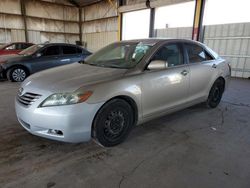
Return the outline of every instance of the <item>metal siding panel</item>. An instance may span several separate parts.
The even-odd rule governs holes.
[[[241,44],[241,46],[240,53],[238,54],[243,55],[250,55],[249,48],[249,39],[242,39]]]
[[[250,23],[245,23],[243,34],[243,36],[250,36]]]
[[[113,31],[117,31],[118,29],[118,25],[117,20],[118,22],[117,18],[107,18],[109,19],[101,20],[97,20],[89,22],[86,22],[82,24],[82,32],[85,33],[93,33],[100,32]]]
[[[0,43],[7,43],[11,42],[11,31],[8,29],[0,29]]]
[[[29,42],[37,43],[41,43],[41,36],[40,31],[28,31],[28,34]]]
[[[16,30],[12,29],[11,32],[11,41],[14,42],[25,42],[25,34],[24,30]]]
[[[222,26],[220,25],[216,25],[215,28],[215,35],[216,37],[220,37],[222,34]]]
[[[221,54],[225,54],[227,45],[227,40],[221,40],[219,44],[219,51],[217,53]]]
[[[161,37],[164,38],[170,38],[187,39],[191,39],[192,35],[192,28],[190,27],[181,27],[179,28],[173,28],[157,29],[155,30],[156,36],[156,37],[161,38]]]
[[[86,33],[84,38],[87,43],[87,49],[88,49],[93,52],[98,50],[103,47],[113,42],[117,41],[117,32],[102,32],[98,33]]]
[[[0,3],[0,12],[3,13],[17,14],[21,14],[20,1],[21,0],[1,0]]]
[[[24,29],[24,26],[23,21],[21,16],[17,15],[12,15],[0,14],[0,28],[4,28],[17,29]]]
[[[109,2],[104,1],[102,2],[88,6],[87,5],[84,9],[85,15],[84,17],[85,21],[100,19],[110,17],[117,16],[117,9],[110,4]],[[113,1],[115,5],[116,7],[116,2]]]
[[[234,46],[233,44],[233,49],[232,54],[235,55],[239,55],[240,53],[241,44],[241,40],[239,39],[235,39],[237,40],[233,40]]]

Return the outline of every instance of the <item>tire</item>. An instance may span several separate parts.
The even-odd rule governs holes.
[[[207,107],[212,108],[216,108],[219,104],[221,100],[224,90],[224,83],[222,79],[217,79],[214,83],[209,93],[208,99],[207,99],[206,103]]]
[[[121,143],[126,139],[132,128],[134,124],[134,115],[133,110],[129,103],[121,99],[115,99],[106,103],[98,112],[95,118],[93,125],[93,133],[94,137],[99,143],[105,147],[111,147],[117,145]]]
[[[28,72],[24,69],[26,68],[20,67],[14,67],[10,69],[7,72],[7,76],[8,80],[12,81],[13,82],[21,82],[25,80],[28,76]]]

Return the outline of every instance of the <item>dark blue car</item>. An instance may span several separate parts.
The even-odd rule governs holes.
[[[39,71],[54,67],[68,64],[81,61],[91,54],[90,52],[83,48],[79,46],[70,44],[60,43],[50,43],[48,44],[40,44],[34,45],[21,52],[17,55],[8,56],[0,58],[0,73],[3,78],[7,78],[12,81],[19,82],[23,81],[27,77],[32,74]]]

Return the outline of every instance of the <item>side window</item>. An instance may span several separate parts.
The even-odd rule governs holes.
[[[169,67],[177,66],[180,65],[184,64],[183,57],[183,55],[178,45],[176,44],[170,44],[162,47],[156,52],[151,60],[160,60],[165,61],[167,62]]]
[[[16,45],[14,44],[11,45],[6,47],[5,50],[15,50],[16,49]]]
[[[83,52],[84,51],[80,48],[78,47],[76,48],[77,50],[77,54],[82,54]]]
[[[47,48],[43,50],[42,55],[43,56],[48,56],[59,55],[60,53],[60,47],[58,46],[49,46],[51,47],[47,47]]]
[[[22,45],[22,49],[25,49],[31,46],[32,46],[32,44],[28,44],[24,43]]]
[[[22,50],[23,48],[22,49],[22,44],[21,43],[17,43],[16,46],[16,50]]]
[[[185,44],[186,49],[188,54],[189,62],[190,63],[197,63],[209,60],[212,60],[213,59],[212,56],[209,55],[208,52],[207,52],[201,47],[197,45],[193,44]]]
[[[63,52],[63,54],[76,54],[76,47],[68,46],[62,46]]]
[[[87,55],[92,54],[90,52],[84,49],[80,49],[82,50],[84,55]]]

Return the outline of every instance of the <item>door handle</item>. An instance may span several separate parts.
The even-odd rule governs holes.
[[[213,63],[212,68],[217,68],[217,66],[218,65],[214,64]]]
[[[188,71],[186,70],[184,70],[180,73],[184,76],[186,76],[188,73]]]
[[[68,61],[70,61],[70,59],[62,59],[61,61],[63,62]]]

